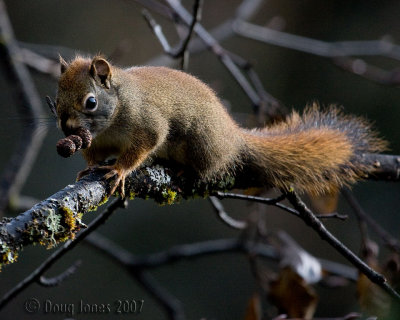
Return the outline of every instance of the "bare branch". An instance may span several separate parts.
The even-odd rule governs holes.
[[[246,228],[247,227],[247,223],[243,221],[240,221],[236,220],[228,215],[225,210],[222,204],[216,197],[210,195],[209,200],[217,214],[220,219],[227,225],[232,228],[242,230]]]
[[[47,58],[31,50],[22,47],[21,52],[21,57],[20,55],[21,62],[39,72],[45,74],[47,74],[57,79],[60,75],[60,69],[59,62],[55,60]]]
[[[0,223],[0,239],[1,247],[0,251],[1,265],[14,262],[19,250],[24,246],[37,243],[51,247],[68,239],[73,239],[76,233],[84,226],[81,219],[84,214],[95,209],[107,201],[112,181],[106,181],[102,180],[104,172],[94,172],[75,184],[67,187],[39,203],[27,211],[14,218],[4,218]],[[226,181],[221,180],[208,183],[189,176],[179,176],[172,170],[159,166],[143,168],[132,173],[127,182],[125,192],[130,198],[138,197],[151,198],[160,203],[171,204],[183,198],[192,197],[197,194],[203,196],[211,190],[219,188],[231,188],[241,180],[226,177]]]
[[[267,43],[308,53],[320,56],[333,58],[334,57],[359,56],[373,56],[380,55],[395,59],[400,61],[400,47],[390,42],[386,39],[369,41],[353,41],[331,42],[327,42],[306,37],[291,34],[266,27],[258,26],[242,20],[237,19],[233,25],[233,30],[243,36]]]
[[[242,73],[229,54],[218,42],[199,22],[194,27],[194,31],[206,45],[220,60],[229,71],[251,101],[253,105],[259,109],[264,110],[264,103],[275,105],[277,100],[273,98],[273,101],[264,101],[263,99],[270,97],[269,95],[260,96],[258,92],[253,87]],[[189,26],[192,20],[191,14],[176,0],[166,0],[177,16],[188,26]],[[148,4],[147,7],[152,8]],[[142,0],[141,3],[146,2]]]
[[[341,191],[344,197],[358,217],[372,228],[377,235],[382,239],[387,247],[396,252],[400,253],[400,242],[390,234],[375,221],[372,217],[368,215],[357,200],[353,194],[349,189],[346,188]]]
[[[81,264],[81,260],[77,260],[77,261],[63,272],[57,276],[49,278],[42,275],[38,280],[39,284],[45,287],[52,287],[60,285],[61,283],[72,275],[74,274]]]
[[[332,58],[334,63],[345,70],[373,81],[387,85],[398,85],[400,81],[400,76],[398,70],[387,71],[375,66],[368,65],[364,60],[347,58],[350,56],[382,56],[398,60],[400,60],[400,46],[393,44],[386,39],[367,41],[355,41],[327,42],[306,37],[291,34],[265,27],[255,25],[245,21],[238,19],[233,23],[233,30],[238,34],[242,36],[266,43],[311,54],[328,58]]]
[[[384,181],[400,181],[400,156],[396,155],[374,154],[363,154],[363,161],[365,165],[374,167],[374,171],[366,178],[368,179]]]
[[[31,169],[46,133],[46,127],[41,130],[37,130],[39,126],[39,121],[43,116],[42,106],[39,95],[34,85],[28,70],[24,64],[19,58],[22,54],[14,35],[11,24],[8,17],[4,1],[0,0],[0,52],[1,60],[8,72],[8,75],[12,80],[16,87],[16,94],[19,107],[19,112],[23,115],[21,119],[29,121],[33,121],[33,125],[24,125],[22,134],[15,150],[6,167],[0,180],[0,213],[8,206],[10,197],[18,195]]]
[[[189,55],[188,49],[188,45],[193,33],[195,25],[200,21],[201,17],[201,9],[203,4],[203,0],[195,0],[193,9],[193,13],[192,20],[188,28],[187,34],[181,41],[179,45],[175,48],[171,48],[165,36],[162,31],[161,27],[155,20],[147,10],[143,10],[143,15],[155,35],[161,44],[163,48],[164,52],[173,58],[181,58],[181,69],[186,71],[188,64],[188,59]]]
[[[261,203],[264,204],[273,205],[282,209],[296,216],[298,216],[299,212],[294,209],[285,205],[281,204],[280,201],[282,201],[286,198],[284,194],[276,198],[269,198],[253,196],[234,193],[230,193],[222,192],[218,191],[217,193],[216,191],[216,196],[220,198],[225,198],[238,199]]]
[[[372,269],[358,257],[326,229],[322,223],[302,201],[294,192],[284,192],[284,195],[294,207],[294,209],[290,208],[279,203],[279,198],[265,198],[217,192],[216,194],[221,197],[225,197],[241,199],[245,199],[253,201],[276,206],[300,218],[318,233],[322,239],[326,241],[364,274],[374,283],[378,285],[393,297],[393,298],[400,299],[400,295],[389,285],[383,276]]]
[[[151,294],[154,298],[164,309],[169,316],[170,319],[177,320],[181,320],[185,319],[184,311],[181,302],[158,283],[148,272],[144,271],[145,267],[139,263],[133,263],[137,259],[132,254],[116,244],[98,234],[93,234],[85,240],[86,242],[110,258],[115,262],[127,270],[132,277],[146,290]]]
[[[203,256],[234,252],[247,254],[251,252],[257,256],[276,261],[280,258],[279,252],[273,247],[269,245],[236,239],[221,239],[174,246],[164,251],[159,252],[142,256],[133,255],[105,237],[97,233],[93,233],[85,239],[87,243],[111,257],[118,256],[118,260],[124,264],[136,268],[151,269],[175,263],[181,260],[189,260],[198,258]],[[324,259],[318,259],[322,265],[323,269],[333,275],[340,276],[352,281],[357,281],[357,270],[342,264]]]
[[[373,282],[379,286],[395,299],[400,300],[400,296],[387,282],[384,276],[375,271],[366,264],[332,234],[330,233],[320,221],[304,203],[294,192],[289,192],[285,194],[289,201],[299,213],[299,217],[309,226],[318,233],[321,238],[326,241],[350,262]]]
[[[263,4],[265,0],[243,0],[241,4],[237,8],[233,18],[229,18],[216,27],[211,30],[210,33],[217,41],[222,41],[229,38],[234,35],[234,33],[231,27],[232,22],[237,18],[239,19],[248,20],[252,18],[258,11]],[[190,54],[196,54],[205,50],[209,47],[199,38],[195,38],[190,41],[188,48]],[[166,59],[166,55],[162,54],[155,57],[150,60],[145,64],[152,65],[171,65],[175,61],[171,59]],[[135,0],[150,10],[154,11],[149,1],[143,0]],[[168,17],[168,15],[164,14],[163,15]]]

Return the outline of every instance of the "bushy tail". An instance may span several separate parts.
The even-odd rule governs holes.
[[[381,152],[386,149],[387,143],[379,138],[371,128],[370,124],[361,118],[343,115],[337,107],[331,107],[324,111],[320,111],[317,104],[306,109],[302,115],[293,112],[286,121],[263,129],[245,130],[244,135],[250,154],[249,162],[262,176],[266,184],[287,190],[292,187],[299,191],[305,191],[318,194],[336,190],[341,186],[350,184],[361,178],[365,177],[372,169],[363,164],[362,154]]]

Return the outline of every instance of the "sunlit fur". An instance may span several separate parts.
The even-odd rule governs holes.
[[[315,104],[306,109],[302,115],[294,112],[283,122],[260,130],[256,129],[246,132],[250,152],[253,156],[252,164],[258,167],[272,185],[286,189],[292,186],[299,190],[307,191],[315,193],[321,193],[334,190],[343,185],[353,183],[357,180],[366,176],[374,168],[365,166],[362,160],[362,154],[380,152],[386,149],[386,142],[378,138],[365,120],[356,117],[343,115],[338,108],[333,106],[323,111]]]
[[[215,94],[206,84],[186,73],[162,67],[135,67],[124,69],[113,66],[100,56],[89,59],[78,57],[69,64],[63,63],[57,98],[57,115],[72,118],[70,122],[96,131],[91,147],[82,152],[89,166],[95,165],[113,154],[118,157],[114,168],[124,176],[135,169],[150,157],[168,158],[190,167],[205,179],[219,177],[247,165],[258,176],[264,179],[265,185],[288,189],[294,186],[297,190],[318,193],[330,191],[361,178],[372,169],[364,166],[361,160],[362,153],[379,152],[385,148],[385,143],[372,132],[368,123],[361,119],[342,115],[335,106],[321,112],[315,104],[300,115],[294,112],[283,122],[263,129],[247,130],[240,128],[229,115]],[[98,102],[98,110],[87,116],[82,110],[82,100],[90,92],[94,92]]]

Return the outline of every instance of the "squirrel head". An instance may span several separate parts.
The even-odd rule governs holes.
[[[66,136],[70,134],[76,129],[80,127],[88,129],[94,137],[109,126],[117,104],[118,99],[115,88],[113,87],[112,68],[110,64],[103,57],[97,56],[92,59],[86,59],[81,57],[77,57],[69,63],[68,63],[60,56],[61,71],[61,75],[58,82],[58,89],[56,99],[56,105],[57,123]]]

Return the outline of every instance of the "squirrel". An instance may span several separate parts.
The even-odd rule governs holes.
[[[343,115],[336,106],[321,111],[317,105],[306,108],[303,114],[292,112],[286,120],[261,129],[248,130],[240,127],[231,117],[213,90],[199,79],[184,72],[164,67],[138,66],[123,69],[113,65],[102,56],[87,58],[78,56],[68,63],[60,57],[61,71],[55,103],[55,109],[58,125],[66,135],[81,127],[89,130],[93,138],[91,146],[81,152],[89,167],[78,174],[78,180],[94,168],[107,170],[104,179],[114,178],[111,194],[118,188],[123,197],[126,177],[149,158],[169,159],[192,169],[203,179],[213,179],[243,168],[248,169],[267,186],[289,190],[294,187],[297,191],[318,194],[330,192],[363,178],[374,169],[365,165],[362,160],[362,154],[381,152],[386,148],[386,142],[378,137],[368,122],[358,117]],[[100,165],[110,156],[117,156],[114,165]]]

